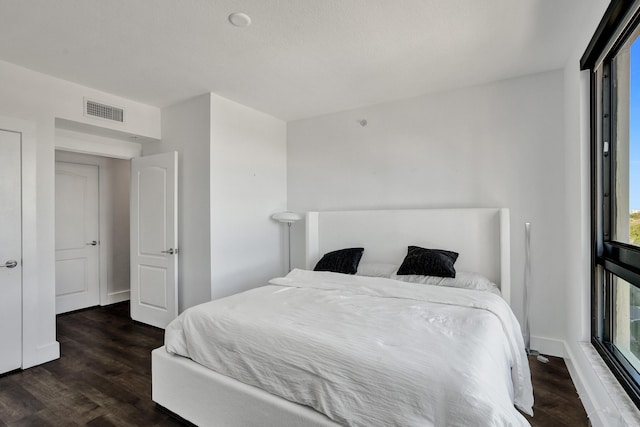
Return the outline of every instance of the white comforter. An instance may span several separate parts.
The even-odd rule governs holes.
[[[514,407],[532,415],[533,396],[528,364],[518,323],[507,304],[498,296],[485,292],[408,283],[387,279],[295,270],[286,277],[274,279],[266,286],[190,308],[166,328],[165,344],[168,352],[188,357],[215,371],[289,400],[313,407],[338,423],[356,426],[528,426],[528,422]]]

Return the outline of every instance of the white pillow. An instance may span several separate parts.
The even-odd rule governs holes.
[[[398,269],[398,265],[394,264],[382,263],[374,263],[360,262],[356,274],[361,276],[390,278]]]
[[[464,272],[458,271],[455,278],[446,278],[434,276],[410,275],[399,275],[395,274],[391,275],[391,279],[414,283],[462,288],[483,291],[487,291],[500,294],[498,286],[485,277],[476,273]]]

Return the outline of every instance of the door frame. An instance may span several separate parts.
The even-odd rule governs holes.
[[[0,129],[21,134],[21,175],[22,213],[22,317],[20,326],[22,330],[22,369],[37,365],[45,361],[57,359],[60,354],[59,344],[55,339],[51,342],[43,345],[40,336],[42,325],[43,316],[34,316],[34,313],[46,313],[50,310],[50,315],[55,319],[55,306],[43,306],[41,302],[41,296],[49,291],[46,274],[47,269],[54,271],[53,259],[48,259],[48,248],[39,245],[40,237],[38,233],[37,188],[37,160],[38,156],[37,143],[37,127],[35,122],[3,116],[0,116]]]
[[[108,186],[110,181],[110,174],[105,161],[93,155],[88,155],[84,153],[77,153],[64,151],[56,149],[55,160],[57,173],[57,162],[89,166],[96,166],[98,174],[98,234],[97,238],[99,243],[97,247],[98,253],[98,285],[99,305],[102,306],[124,301],[129,298],[130,292],[126,291],[110,294],[108,288],[108,255],[113,244],[110,233],[108,233],[107,222],[103,219],[107,218],[111,213],[112,207],[105,200],[106,196],[109,192]]]
[[[69,250],[78,256],[78,248],[66,248],[62,253],[58,253],[58,220],[57,216],[58,208],[58,183],[56,182],[55,202],[56,252],[56,313],[61,314],[102,304],[102,288],[100,284],[102,280],[102,269],[107,276],[106,266],[102,254],[102,245],[101,236],[107,234],[102,232],[101,226],[104,216],[101,210],[106,203],[102,203],[102,198],[105,193],[100,187],[102,168],[99,164],[89,164],[95,162],[103,162],[101,158],[87,156],[58,159],[58,156],[67,156],[68,154],[56,151],[55,155],[56,163],[55,170],[57,182],[60,171],[64,175],[85,173],[89,187],[93,187],[91,177],[95,172],[95,192],[86,199],[82,209],[87,208],[87,202],[92,206],[95,199],[95,216],[84,217],[91,225],[95,226],[91,234],[85,235],[87,239],[82,242],[83,246],[81,251],[86,258],[85,282],[87,289],[80,295],[66,294],[58,295],[58,263],[69,259]],[[92,247],[84,245],[94,239],[98,244]],[[83,232],[87,231],[86,222],[84,227],[80,227]],[[63,261],[57,258],[62,255]],[[89,268],[95,264],[95,269]],[[83,212],[87,215],[87,211]],[[74,228],[78,228],[79,224]]]
[[[138,143],[129,143],[119,140],[56,128],[54,150],[62,152],[67,152],[79,155],[97,156],[118,159],[128,160],[142,156],[142,146]],[[103,203],[103,197],[106,193],[107,176],[105,174],[106,170],[104,162],[99,159],[87,157],[80,161],[63,159],[59,161],[98,166],[99,231],[99,293],[101,306],[112,304],[130,299],[130,290],[111,295],[108,293],[107,260],[107,250],[112,243],[106,229],[106,224],[101,218],[105,218],[110,207]],[[54,169],[56,158],[54,154]]]
[[[22,133],[0,129],[0,148],[2,163],[0,167],[2,194],[0,194],[0,204],[7,203],[5,215],[0,215],[0,240],[0,247],[2,254],[0,260],[0,274],[0,298],[5,301],[0,302],[0,316],[3,322],[0,326],[2,338],[2,345],[0,349],[0,375],[22,368],[22,286],[22,181]],[[10,262],[17,263],[10,267]]]

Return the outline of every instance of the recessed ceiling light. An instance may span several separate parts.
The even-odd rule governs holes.
[[[251,23],[251,19],[247,14],[238,12],[237,13],[233,13],[229,15],[228,19],[231,24],[237,27],[248,27]]]

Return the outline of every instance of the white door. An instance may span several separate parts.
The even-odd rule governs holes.
[[[178,290],[177,275],[178,271],[177,200],[177,151],[132,159],[131,186],[131,218],[130,222],[131,238],[131,319],[162,328],[178,315]]]
[[[22,264],[21,260],[22,256],[21,236],[22,232],[21,211],[21,135],[18,133],[0,130],[0,374],[22,367]]]
[[[99,211],[98,166],[62,162],[56,162],[55,193],[55,245],[56,267],[56,313],[62,313],[83,308],[99,305]]]

